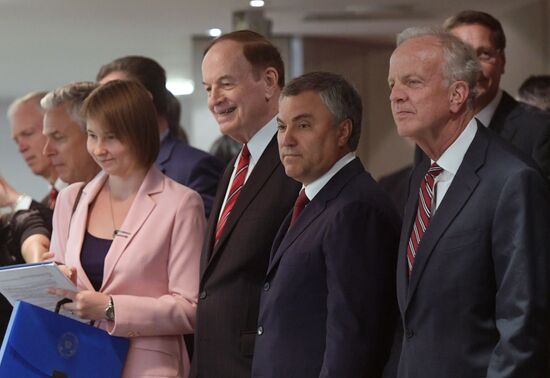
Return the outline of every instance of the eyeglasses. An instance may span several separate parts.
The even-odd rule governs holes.
[[[477,57],[481,63],[494,63],[496,60],[497,56],[501,53],[502,49],[485,48],[481,48],[476,51]]]

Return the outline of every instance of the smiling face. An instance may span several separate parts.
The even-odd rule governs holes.
[[[29,101],[19,104],[10,115],[11,134],[12,138],[17,145],[19,151],[27,164],[34,174],[42,176],[49,179],[52,174],[53,168],[49,159],[43,155],[43,149],[46,142],[46,137],[42,134],[43,120],[44,115],[39,109],[37,104]]]
[[[494,99],[497,94],[499,89],[501,76],[504,72],[505,62],[504,52],[496,47],[493,42],[491,30],[483,25],[475,24],[464,24],[453,28],[450,32],[467,44],[471,46],[475,51],[481,66],[481,73],[476,84],[476,90],[478,94],[476,101],[476,107],[481,110]]]
[[[223,134],[228,135],[242,143],[246,142],[275,115],[268,101],[274,94],[273,89],[276,85],[276,76],[274,81],[265,73],[275,71],[271,68],[263,72],[256,72],[243,54],[241,45],[235,41],[225,40],[213,45],[204,57],[202,64],[202,70],[203,84],[208,96],[208,107],[214,116]]]
[[[68,184],[81,181],[87,181],[93,177],[99,169],[86,149],[86,134],[81,130],[81,126],[68,115],[65,106],[61,105],[45,111],[43,134],[47,137],[47,141],[44,147],[44,154],[50,159],[60,178]]]
[[[312,91],[305,91],[295,96],[283,97],[280,102],[279,113],[277,118],[278,126],[278,141],[280,158],[285,168],[285,173],[290,177],[306,185],[320,177],[325,173],[343,156],[349,151],[347,144],[351,131],[351,123],[348,119],[335,126],[333,116],[324,104],[318,94]]]
[[[417,142],[428,139],[446,125],[451,116],[449,98],[450,94],[449,87],[443,76],[443,54],[437,40],[433,37],[419,37],[407,41],[398,46],[390,58],[390,63],[388,80],[391,92],[390,97],[392,112],[399,136],[409,137]]]
[[[113,132],[104,127],[96,121],[92,119],[88,119],[86,124],[87,134],[87,150],[94,160],[107,174],[122,177],[128,177],[140,167],[137,160],[132,153],[129,147],[118,139]]]

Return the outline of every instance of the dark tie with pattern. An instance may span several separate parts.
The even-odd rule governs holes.
[[[217,242],[226,223],[230,213],[234,206],[244,184],[250,160],[250,153],[245,143],[242,149],[241,154],[233,181],[221,216],[218,221],[215,238]]]
[[[58,191],[53,185],[50,191],[48,202],[48,207],[53,210],[55,206],[56,200],[58,193]]]
[[[444,170],[434,162],[430,167],[420,185],[419,193],[418,208],[414,224],[411,232],[406,251],[407,255],[408,271],[410,276],[412,271],[414,260],[421,240],[430,222],[432,201],[434,196],[434,190],[435,178]]]
[[[299,194],[299,195],[296,200],[294,205],[290,224],[289,228],[294,224],[296,220],[303,210],[308,203],[310,202],[306,194],[304,189],[302,189]]]

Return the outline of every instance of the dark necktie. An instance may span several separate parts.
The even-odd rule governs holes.
[[[56,200],[58,194],[58,190],[53,186],[52,187],[49,194],[48,203],[48,207],[53,210],[55,206]]]
[[[290,224],[289,228],[294,224],[296,220],[303,210],[308,203],[310,202],[306,194],[304,189],[302,189],[299,194],[299,195],[296,200],[294,205]]]
[[[421,240],[430,222],[432,201],[434,196],[434,192],[435,178],[444,170],[434,162],[430,167],[420,185],[419,193],[418,208],[414,224],[409,239],[406,251],[407,251],[407,259],[409,276],[411,274],[416,253]]]
[[[218,221],[215,238],[216,242],[218,240],[230,214],[234,206],[244,184],[250,160],[250,153],[245,143],[242,149],[241,154],[233,181],[224,207],[221,215]]]

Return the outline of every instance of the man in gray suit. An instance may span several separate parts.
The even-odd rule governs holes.
[[[546,182],[534,164],[474,118],[473,93],[480,68],[473,50],[451,34],[441,31],[422,29],[407,29],[398,36],[398,46],[390,58],[389,78],[391,107],[399,135],[413,139],[429,158],[414,169],[401,232],[396,281],[398,302],[401,315],[402,337],[395,342],[393,361],[398,361],[393,376],[403,378],[479,377],[504,378],[547,377],[549,320],[550,236],[550,193]]]

